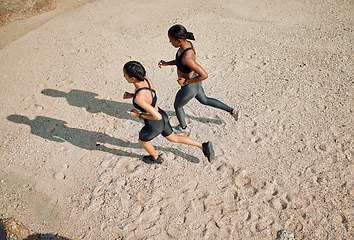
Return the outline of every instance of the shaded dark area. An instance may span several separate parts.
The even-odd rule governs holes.
[[[274,240],[285,240],[289,239],[290,240],[295,239],[293,234],[289,234],[286,230],[281,230],[277,232],[277,238]]]
[[[65,98],[70,105],[78,107],[84,107],[88,112],[93,113],[97,113],[101,112],[111,116],[123,119],[127,119],[135,121],[141,121],[135,118],[131,118],[129,113],[133,106],[131,100],[127,100],[126,99],[127,103],[101,99],[96,98],[98,94],[86,91],[78,90],[72,90],[67,93],[53,89],[43,89],[42,94],[53,97],[60,97]],[[187,118],[204,123],[212,123],[220,125],[222,121],[217,119],[205,118],[191,116],[187,115]],[[163,109],[169,117],[175,116],[175,111],[167,111]]]
[[[34,234],[32,235],[31,235],[24,239],[25,240],[71,240],[68,238],[60,236],[57,234],[53,235],[55,234]]]
[[[9,218],[7,219],[0,219],[0,240],[54,240],[71,240],[68,238],[60,236],[57,234],[41,234],[37,233],[26,236],[30,233],[27,227],[17,220],[13,218]]]
[[[0,240],[6,240],[6,233],[4,229],[3,222],[2,218],[1,220],[0,218]]]
[[[83,129],[71,128],[64,125],[68,123],[61,120],[40,116],[38,116],[32,120],[25,116],[17,115],[11,115],[6,118],[11,122],[28,125],[31,129],[31,133],[48,140],[56,142],[68,142],[83,149],[90,150],[96,150],[110,153],[115,155],[133,157],[141,160],[142,156],[138,154],[104,146],[104,143],[127,148],[142,149],[141,143],[133,143],[112,137],[104,133],[85,130]],[[172,152],[191,162],[198,163],[200,159],[182,152],[180,150],[172,148],[156,147],[156,150]]]

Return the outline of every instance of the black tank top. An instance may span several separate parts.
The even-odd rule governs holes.
[[[152,98],[152,101],[151,106],[154,107],[156,106],[157,98],[155,90],[151,88],[149,81],[146,79],[144,79],[148,84],[149,87],[143,87],[136,90],[133,98],[133,106],[142,112],[146,112],[146,110],[141,107],[136,103],[135,102],[135,98],[138,92],[142,90],[150,90]]]
[[[186,52],[190,50],[193,50],[194,54],[195,52],[193,46],[191,42],[189,42],[191,45],[191,47],[184,50],[180,55],[181,56],[178,56],[178,52],[177,50],[176,57],[176,61],[177,69],[182,72],[185,73],[189,73],[193,71],[191,68],[186,65],[183,65],[182,60],[183,57],[185,53]]]

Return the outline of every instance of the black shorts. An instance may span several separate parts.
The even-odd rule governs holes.
[[[162,115],[162,119],[160,120],[150,120],[144,119],[145,125],[140,131],[139,134],[139,139],[142,141],[147,142],[145,141],[150,141],[160,134],[165,137],[166,137],[172,134],[173,130],[169,122],[167,114],[161,109],[160,110],[160,107],[158,112]]]

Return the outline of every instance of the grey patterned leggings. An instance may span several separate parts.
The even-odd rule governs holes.
[[[212,107],[224,110],[228,112],[230,112],[234,109],[216,99],[212,98],[208,98],[205,94],[204,90],[202,86],[202,82],[198,82],[196,83],[190,84],[186,86],[182,86],[180,90],[177,93],[175,99],[174,106],[177,117],[182,127],[186,127],[187,126],[185,120],[185,113],[183,108],[189,101],[195,97],[199,102],[205,105],[212,106]],[[192,76],[194,77],[196,74]]]

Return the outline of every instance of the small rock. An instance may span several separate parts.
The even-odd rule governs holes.
[[[326,151],[327,149],[326,145],[322,144],[320,146],[319,144],[319,149],[323,151]]]
[[[281,230],[279,231],[278,231],[276,240],[294,240],[295,238],[295,237],[294,233],[289,232],[285,230]]]
[[[5,234],[5,239],[25,239],[29,234],[29,230],[20,222],[12,218],[8,218],[10,219],[3,219],[1,222],[2,227]],[[2,230],[0,233],[2,237]]]

